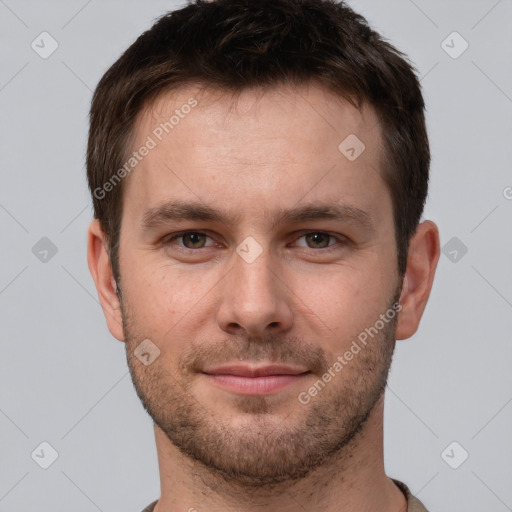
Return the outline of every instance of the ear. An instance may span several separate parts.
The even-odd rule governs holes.
[[[107,247],[108,247],[105,235],[98,220],[91,221],[88,231],[88,263],[91,274],[95,283],[98,295],[107,323],[109,330],[114,337],[120,341],[124,341],[124,331],[122,325],[122,319],[119,299],[116,293],[117,286],[114,279]]]
[[[401,309],[398,318],[396,333],[396,339],[405,339],[411,337],[417,330],[431,291],[435,273],[440,254],[440,245],[438,227],[431,221],[425,221],[419,225],[415,234],[411,240],[409,246],[407,266],[400,298]]]

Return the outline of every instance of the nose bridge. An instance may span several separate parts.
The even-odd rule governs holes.
[[[233,264],[225,282],[219,312],[219,325],[223,330],[243,329],[252,335],[262,334],[270,328],[275,329],[287,329],[291,324],[291,310],[286,292],[283,288],[283,284],[276,274],[279,270],[269,250],[255,244],[250,239],[246,245],[242,242],[233,256]]]
[[[275,274],[272,270],[272,259],[268,249],[261,252],[254,260],[245,258],[239,254],[234,258],[233,273],[235,287],[239,299],[248,306],[253,303],[262,303],[267,300],[274,301],[276,291]],[[242,252],[243,248],[239,247],[239,252]]]

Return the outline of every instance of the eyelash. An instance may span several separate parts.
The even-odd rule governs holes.
[[[295,240],[298,240],[310,234],[317,234],[326,235],[332,239],[336,239],[337,243],[322,248],[301,247],[304,249],[310,249],[316,251],[322,250],[325,252],[335,249],[337,245],[346,246],[350,240],[342,235],[335,235],[328,232],[320,231],[305,231]],[[208,238],[212,239],[207,233],[199,231],[185,231],[172,234],[162,239],[162,245],[171,245],[174,240],[182,238],[188,234],[195,234],[205,236]],[[189,248],[183,245],[179,245],[181,250],[197,252],[201,249],[205,249],[212,246],[208,246],[197,248],[198,249]]]

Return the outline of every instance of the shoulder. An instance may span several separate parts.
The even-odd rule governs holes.
[[[158,501],[159,500],[156,500],[153,502],[144,509],[143,510],[142,512],[153,512],[154,509]]]
[[[409,489],[403,482],[393,479],[392,480],[397,486],[404,494],[407,500],[408,507],[406,512],[428,512],[424,505],[421,502],[421,501],[412,495]]]

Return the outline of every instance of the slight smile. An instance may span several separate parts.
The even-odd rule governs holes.
[[[237,365],[228,365],[206,370],[200,373],[206,375],[212,384],[220,388],[237,394],[258,396],[265,395],[270,395],[299,382],[307,375],[312,372],[304,369],[280,365],[273,365],[254,367],[239,364]]]

